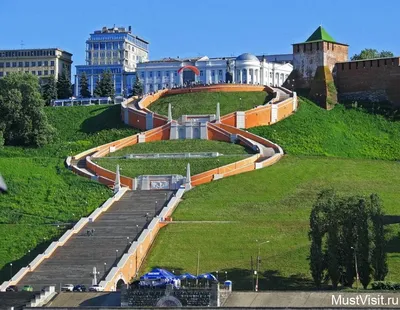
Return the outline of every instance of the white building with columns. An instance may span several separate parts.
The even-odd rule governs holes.
[[[136,68],[137,74],[143,85],[144,93],[148,93],[167,88],[182,87],[194,84],[208,84],[231,83],[249,84],[275,86],[281,86],[292,71],[293,67],[291,63],[292,55],[257,56],[247,53],[245,53],[237,57],[210,58],[206,56],[201,57],[180,59],[181,58],[168,58],[160,60],[138,63]],[[198,70],[198,75],[191,69]],[[178,73],[181,68],[183,69]]]

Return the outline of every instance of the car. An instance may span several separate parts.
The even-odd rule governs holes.
[[[70,292],[72,292],[74,288],[74,285],[72,284],[65,284],[61,289],[61,291]]]
[[[99,292],[104,291],[104,288],[102,286],[96,285],[92,285],[94,286],[89,287],[89,291],[95,292]]]
[[[6,292],[18,292],[18,287],[14,285],[10,285],[12,286],[9,286],[6,288]]]
[[[33,291],[33,287],[29,285],[25,285],[24,287],[23,285],[22,291],[32,292]]]
[[[86,287],[83,285],[75,285],[73,289],[74,292],[86,292]]]

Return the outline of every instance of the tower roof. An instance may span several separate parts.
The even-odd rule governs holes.
[[[328,41],[327,42],[337,43],[326,31],[322,26],[319,26],[313,33],[306,41],[307,42]]]

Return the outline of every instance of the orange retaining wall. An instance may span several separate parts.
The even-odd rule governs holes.
[[[268,106],[263,106],[253,109],[245,111],[245,128],[249,128],[264,125],[270,125],[271,119],[271,105],[266,105]]]

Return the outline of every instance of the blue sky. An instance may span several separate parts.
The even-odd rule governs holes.
[[[59,47],[72,53],[74,65],[84,64],[85,42],[91,32],[104,26],[131,26],[134,33],[150,42],[150,60],[166,57],[207,55],[211,57],[237,55],[244,52],[263,54],[291,53],[291,44],[305,41],[310,34],[321,24],[336,41],[350,45],[350,56],[366,47],[392,51],[396,55],[400,55],[400,46],[396,37],[400,0],[388,0],[376,2],[365,0],[289,0],[281,1],[259,0],[185,0],[132,0],[128,1],[92,0],[69,0],[65,1],[43,0],[0,0],[1,23],[0,34],[1,41],[0,49],[20,48],[22,40],[25,48],[48,47]]]

